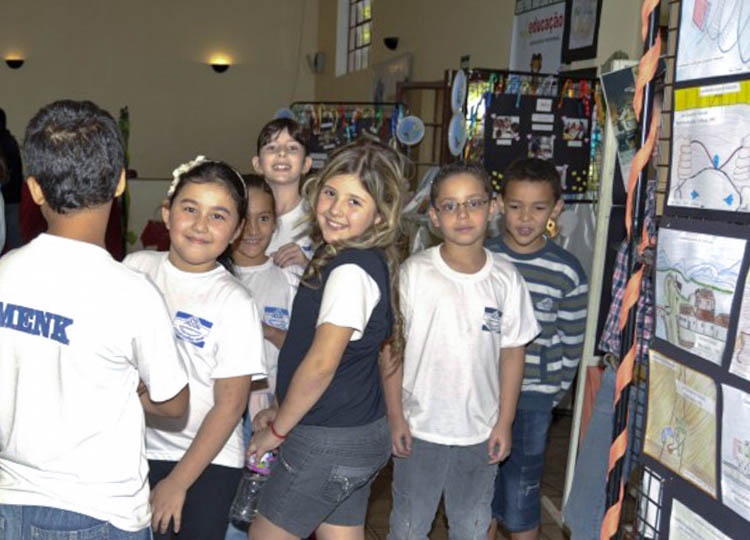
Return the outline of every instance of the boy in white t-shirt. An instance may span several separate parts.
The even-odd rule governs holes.
[[[511,430],[523,373],[525,345],[540,332],[523,278],[512,265],[483,247],[487,225],[497,211],[487,173],[480,167],[458,162],[441,168],[432,183],[430,218],[445,238],[443,243],[408,258],[400,270],[400,298],[406,342],[403,365],[386,376],[385,386],[394,452],[393,505],[388,538],[392,540],[426,539],[442,496],[444,501],[452,538],[484,538],[490,519],[496,464],[507,457],[511,449]]]
[[[54,538],[94,538],[151,539],[148,476],[144,445],[144,409],[151,414],[176,417],[183,415],[188,404],[187,373],[177,355],[166,308],[159,293],[147,278],[114,261],[103,246],[112,201],[125,189],[124,152],[116,121],[92,102],[58,101],[41,109],[28,124],[23,149],[30,191],[49,225],[47,233],[0,259],[0,527],[7,538],[30,538],[34,530]]]
[[[257,140],[257,155],[252,158],[252,164],[256,172],[262,175],[273,191],[276,207],[276,229],[266,253],[272,257],[275,264],[284,268],[295,265],[304,268],[312,255],[313,249],[309,234],[308,209],[300,194],[300,181],[311,168],[312,160],[307,154],[307,149],[302,127],[294,119],[280,118],[269,122],[262,128]]]

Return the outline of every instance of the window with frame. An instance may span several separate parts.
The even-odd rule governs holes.
[[[348,3],[348,29],[347,52],[347,72],[359,71],[368,67],[372,40],[372,0],[346,0]]]

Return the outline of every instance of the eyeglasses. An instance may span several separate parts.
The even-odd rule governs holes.
[[[294,156],[302,153],[303,149],[301,145],[293,143],[285,144],[276,144],[272,143],[264,146],[261,148],[261,152],[267,154],[272,154],[277,155],[283,153]]]
[[[470,213],[478,211],[489,203],[489,199],[470,199],[463,202],[447,201],[440,203],[435,209],[440,213],[450,215],[458,213],[459,208],[463,207],[466,211]]]

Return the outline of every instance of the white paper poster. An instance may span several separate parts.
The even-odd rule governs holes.
[[[732,212],[750,212],[750,81],[735,82],[676,90],[674,96],[674,113],[672,159],[668,205]]]
[[[656,268],[656,336],[717,365],[721,363],[727,340],[732,302],[745,249],[745,240],[663,228],[659,232]]]
[[[676,80],[681,81],[720,76],[740,74],[750,71],[750,33],[748,25],[750,21],[750,9],[746,0],[683,0],[676,64]]]
[[[670,518],[669,535],[669,540],[732,540],[701,517],[676,499],[674,499]]]
[[[510,70],[545,73],[555,73],[560,67],[565,14],[565,2],[558,0],[517,0],[515,13],[509,66]]]
[[[742,297],[742,301],[737,326],[737,331],[729,371],[734,374],[747,380],[750,380],[750,275],[749,273],[744,286]]]
[[[722,385],[724,401],[723,408],[721,447],[721,483],[723,504],[745,518],[750,517],[750,395],[728,385]]]

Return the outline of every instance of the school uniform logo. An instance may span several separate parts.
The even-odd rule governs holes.
[[[488,332],[501,333],[501,322],[502,312],[496,308],[490,307],[485,307],[484,311],[483,320],[482,330]]]
[[[214,323],[182,311],[178,311],[175,316],[173,322],[173,327],[177,338],[187,341],[202,349],[205,344],[205,340],[208,336]]]
[[[283,330],[287,330],[288,328],[290,318],[290,314],[289,310],[281,307],[271,306],[264,306],[263,322],[270,326]]]

